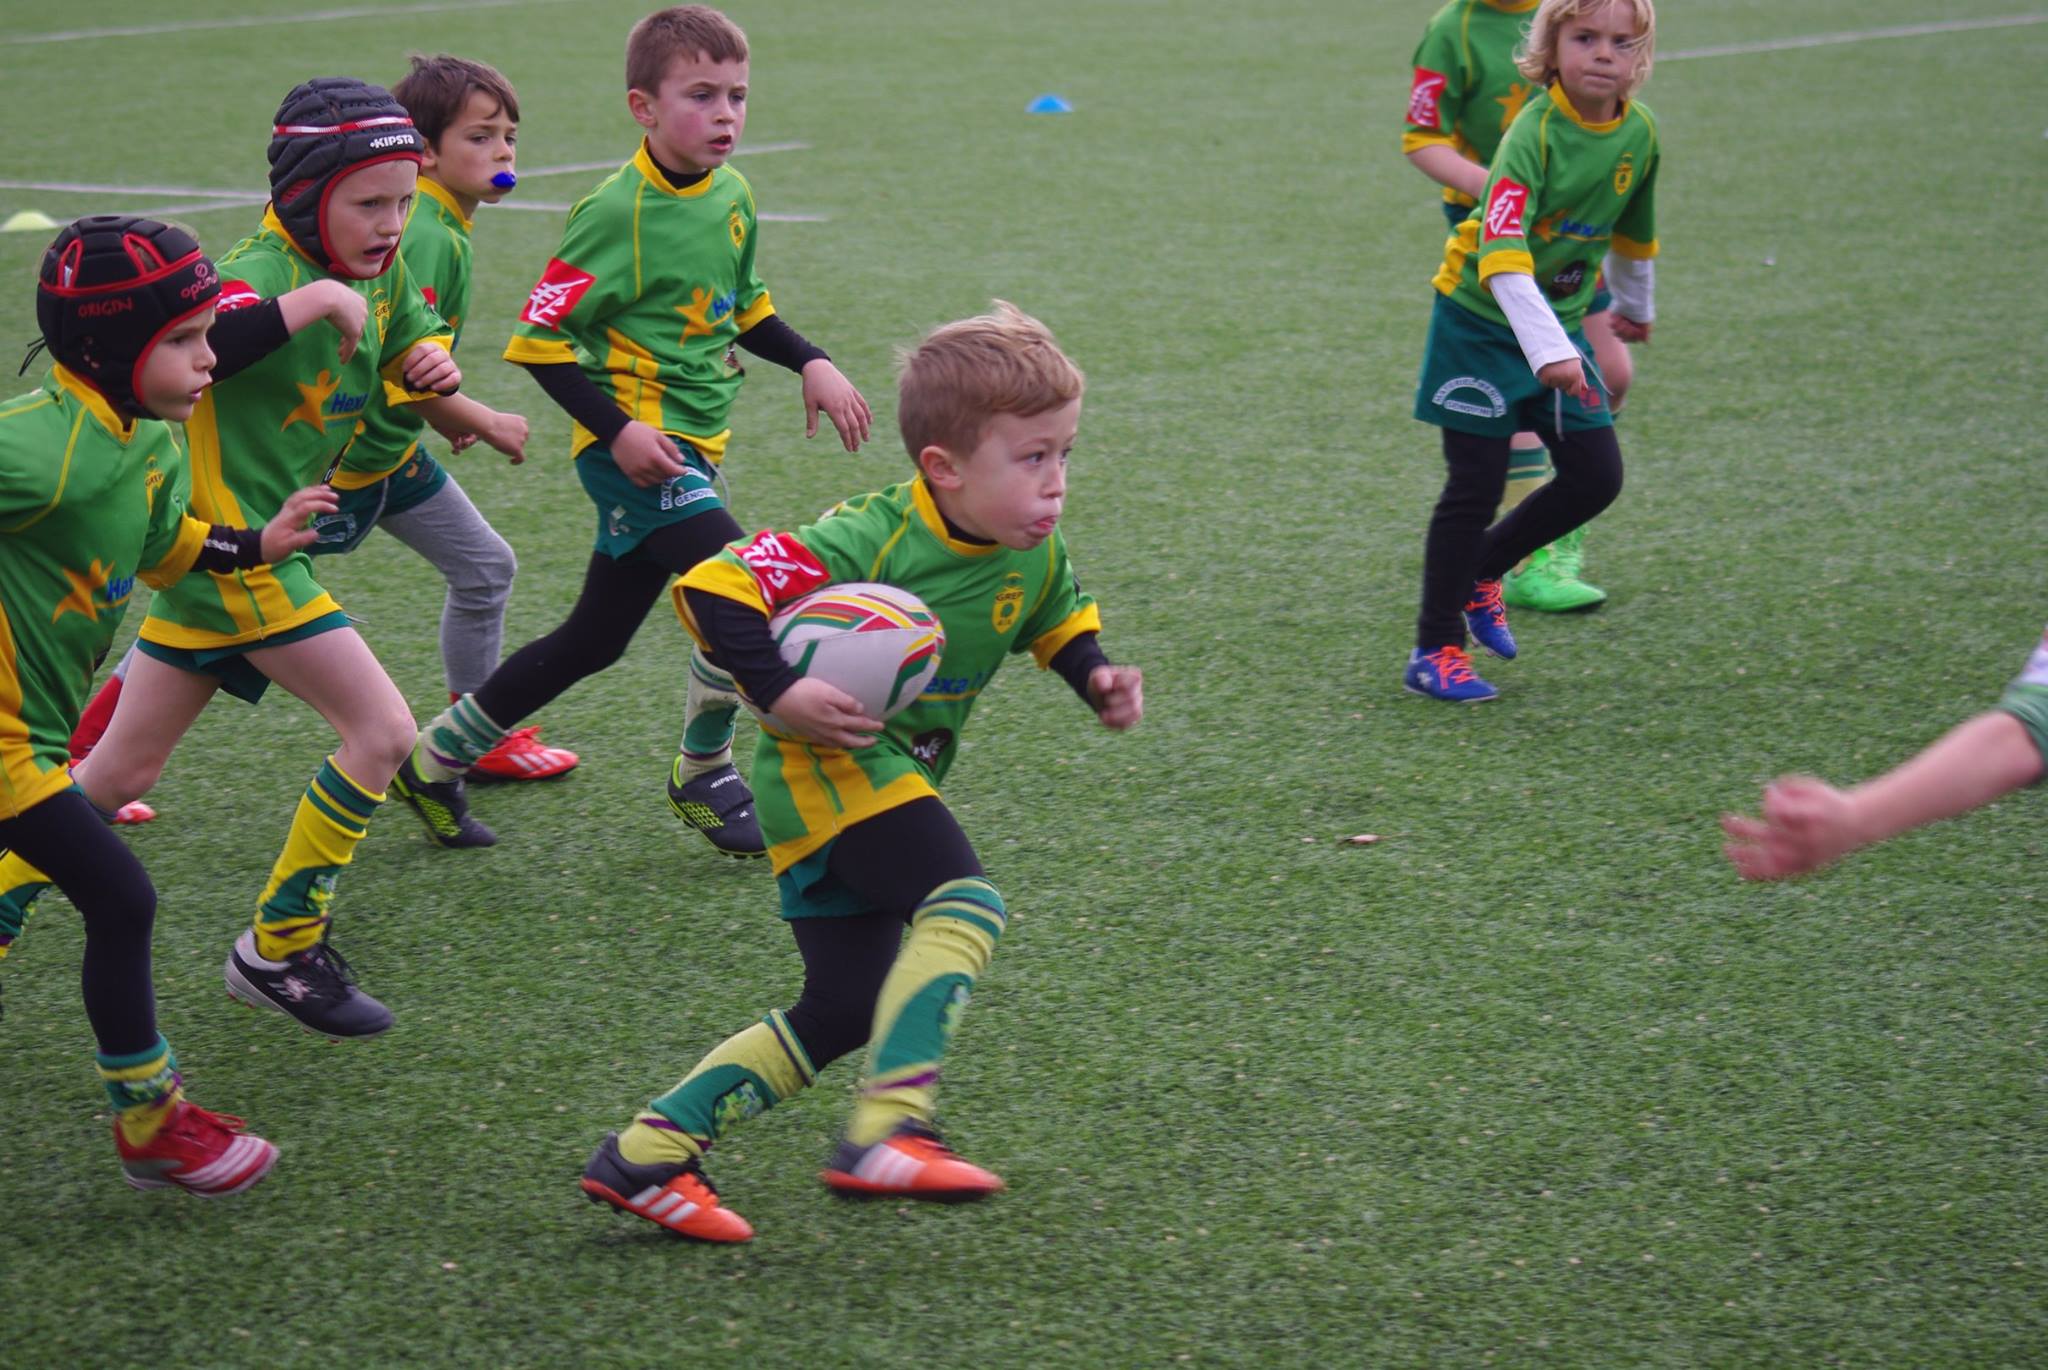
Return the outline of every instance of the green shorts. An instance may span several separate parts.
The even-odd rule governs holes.
[[[618,467],[606,446],[593,443],[574,458],[578,476],[597,509],[596,550],[616,560],[624,560],[656,529],[725,507],[716,487],[713,466],[687,442],[680,442],[687,469],[681,474],[653,487],[636,486]]]
[[[355,550],[368,536],[383,515],[406,512],[439,492],[450,480],[448,472],[422,447],[417,447],[412,458],[377,483],[355,489],[335,491],[339,505],[337,512],[317,517],[312,526],[321,533],[318,541],[305,549],[310,555],[340,554]]]
[[[1439,293],[1435,301],[1414,408],[1415,418],[1440,427],[1482,435],[1508,437],[1518,432],[1554,428],[1561,413],[1563,429],[1577,431],[1612,427],[1612,414],[1604,401],[1591,408],[1574,398],[1542,386],[1533,373],[1511,327],[1483,318]],[[1603,388],[1582,331],[1568,331],[1596,392]]]
[[[225,693],[253,704],[258,702],[271,683],[269,678],[245,659],[248,652],[282,646],[351,626],[347,613],[338,610],[323,615],[299,627],[262,640],[218,648],[197,649],[173,647],[138,638],[134,644],[139,651],[183,671],[218,678]]]
[[[776,877],[781,917],[786,920],[831,917],[853,917],[873,911],[855,893],[827,871],[835,838]]]

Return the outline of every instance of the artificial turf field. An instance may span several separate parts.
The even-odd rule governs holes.
[[[2048,957],[2041,952],[2043,799],[2027,794],[1787,887],[1742,886],[1719,855],[1714,819],[1785,769],[1860,779],[1994,701],[2041,629],[2042,326],[2025,244],[2043,208],[2045,22],[1792,47],[1784,39],[2019,15],[2031,0],[1719,0],[1667,4],[1648,103],[1664,128],[1659,319],[1623,423],[1630,486],[1588,538],[1589,572],[1614,598],[1595,616],[1516,619],[1523,659],[1489,669],[1501,702],[1456,709],[1401,692],[1426,517],[1441,477],[1435,434],[1408,417],[1443,221],[1395,135],[1427,0],[948,5],[735,3],[754,46],[752,112],[739,158],[766,212],[760,263],[784,315],[827,348],[876,406],[877,438],[855,457],[803,438],[795,378],[756,361],[733,418],[732,501],[744,526],[788,525],[908,470],[893,434],[892,348],[1001,295],[1046,318],[1091,378],[1066,527],[1113,656],[1145,666],[1149,717],[1113,736],[1027,659],[991,687],[947,791],[1016,916],[952,1054],[942,1107],[950,1139],[1012,1186],[978,1209],[840,1204],[816,1183],[855,1065],[720,1145],[710,1173],[761,1234],[746,1248],[697,1248],[583,1202],[573,1183],[590,1148],[720,1037],[795,996],[799,968],[764,866],[723,859],[668,814],[661,783],[681,723],[684,635],[656,616],[623,662],[538,715],[585,763],[560,782],[477,792],[495,850],[441,853],[394,804],[341,884],[335,939],[400,1022],[384,1039],[335,1045],[227,1000],[219,970],[331,734],[292,699],[211,707],[152,795],[164,818],[129,835],[156,880],[159,1011],[197,1102],[246,1116],[284,1155],[257,1191],[216,1204],[121,1185],[77,989],[78,919],[52,896],[6,963],[0,1155],[0,1364],[1096,1364],[1995,1365],[2048,1355]],[[270,112],[294,81],[338,71],[390,82],[412,49],[491,60],[521,92],[521,200],[566,205],[603,173],[532,174],[631,154],[618,57],[639,2],[392,5],[381,17],[317,18],[270,0],[102,3],[0,10],[0,212],[178,211],[219,253],[260,213],[184,191],[260,189]],[[560,212],[482,211],[465,389],[535,421],[524,468],[477,448],[452,469],[522,558],[507,648],[557,624],[588,560],[593,515],[565,458],[567,423],[497,351],[560,229]],[[423,719],[439,707],[438,577],[389,537],[321,570]],[[0,236],[0,338],[31,339],[33,270],[48,233]],[[14,189],[24,181],[165,188],[163,195]],[[34,41],[77,25],[170,30]],[[1048,90],[1077,106],[1063,118],[1023,113]]]

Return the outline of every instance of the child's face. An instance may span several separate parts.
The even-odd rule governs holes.
[[[926,448],[921,464],[947,515],[968,534],[1017,550],[1030,550],[1052,536],[1065,500],[1068,458],[1077,434],[1081,402],[1079,397],[1063,406],[1033,415],[997,414],[988,425],[979,444],[962,459],[937,448]]]
[[[657,91],[628,90],[629,108],[646,131],[656,161],[675,170],[701,173],[718,167],[730,157],[745,125],[749,64],[745,61],[712,62],[700,54],[673,58]]]
[[[158,339],[145,358],[136,383],[137,398],[151,414],[164,420],[182,422],[189,417],[209,382],[216,358],[205,339],[216,315],[211,307],[174,327]]]
[[[445,127],[439,140],[425,153],[421,170],[470,208],[477,203],[496,203],[510,191],[491,182],[497,174],[514,170],[517,125],[496,99],[483,91],[470,91],[459,114]]]
[[[1609,107],[1617,100],[1636,62],[1631,45],[1639,36],[1632,7],[1617,0],[1566,21],[1559,32],[1557,58],[1559,78],[1574,106],[1584,113],[1588,106]]]
[[[350,173],[336,182],[328,204],[322,231],[327,252],[356,277],[366,279],[381,275],[399,245],[416,186],[419,165],[407,159],[375,163]]]

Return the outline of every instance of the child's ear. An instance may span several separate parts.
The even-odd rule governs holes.
[[[917,464],[928,484],[935,488],[951,491],[960,488],[962,482],[958,460],[944,448],[937,445],[925,446],[917,455]]]
[[[637,88],[629,88],[627,95],[629,111],[637,122],[644,128],[652,129],[656,123],[655,104],[655,96]]]

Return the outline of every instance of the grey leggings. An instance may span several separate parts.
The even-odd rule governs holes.
[[[510,546],[487,522],[452,476],[443,487],[418,505],[404,511],[384,514],[377,524],[439,569],[448,585],[440,626],[440,642],[448,691],[456,695],[477,691],[497,666],[502,647],[504,615],[518,563]]]

